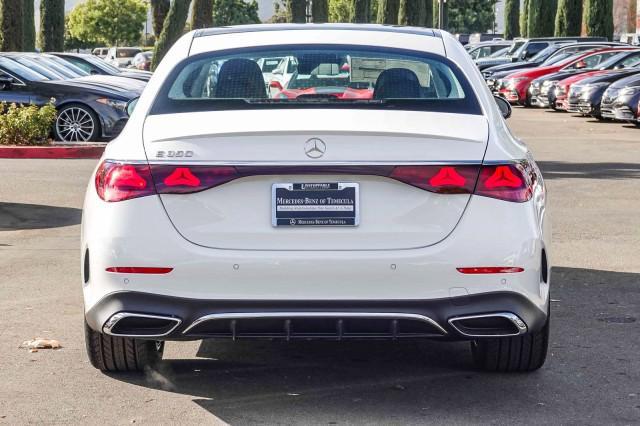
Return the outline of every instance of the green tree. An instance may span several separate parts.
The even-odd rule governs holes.
[[[150,0],[151,13],[152,17],[152,22],[153,34],[157,39],[162,31],[163,25],[169,10],[171,4],[170,0]]]
[[[275,0],[274,3],[274,14],[265,22],[270,23],[284,23],[288,22],[287,11],[287,7],[280,2],[283,0]]]
[[[444,28],[451,33],[465,33],[486,32],[493,27],[494,19],[494,7],[497,0],[448,0],[446,4],[446,16]]]
[[[58,51],[62,51],[64,47],[65,17],[64,10],[64,0],[41,0],[40,5],[40,28],[38,42],[41,50],[45,52]]]
[[[147,16],[147,7],[143,0],[88,0],[78,5],[70,12],[68,20],[68,36],[87,44],[101,43],[109,45],[117,45],[136,44],[140,41],[145,20]]]
[[[520,0],[506,0],[504,10],[504,18],[505,24],[504,35],[505,39],[512,39],[519,36],[519,29],[520,7]]]
[[[192,30],[211,27],[213,23],[213,4],[214,0],[193,0],[192,4],[191,15],[191,28]]]
[[[400,0],[398,16],[398,22],[400,25],[419,26],[425,26],[426,12],[426,2],[423,0]]]
[[[171,47],[184,32],[185,26],[187,20],[190,4],[190,0],[174,0],[171,4],[170,9],[165,19],[162,31],[155,46],[152,62],[152,69],[155,70],[162,59]]]
[[[584,20],[586,31],[588,36],[593,36],[608,37],[609,41],[613,39],[613,0],[585,0],[584,9]]]
[[[289,22],[298,23],[306,23],[306,7],[307,3],[306,0],[287,0],[287,13]]]
[[[329,0],[329,22],[336,22],[343,23],[352,22],[354,18],[354,11],[352,1],[354,0]]]
[[[352,21],[356,23],[370,23],[370,16],[371,9],[370,0],[352,0],[352,6],[353,14]]]
[[[433,0],[422,0],[425,4],[425,18],[423,26],[428,27],[433,27]]]
[[[553,36],[554,32],[556,18],[558,6],[558,0],[545,0],[542,4],[542,22],[543,34],[546,36]]]
[[[329,0],[313,0],[312,5],[312,19],[314,23],[324,23],[329,22]]]
[[[23,1],[6,1],[0,1],[0,51],[22,51],[23,47]]]
[[[398,24],[398,20],[400,0],[379,0],[377,20],[378,24],[385,24],[394,25]]]
[[[557,0],[529,0],[528,5],[527,37],[536,37],[553,36],[555,19],[557,7]]]
[[[237,25],[261,23],[258,14],[258,5],[256,1],[246,2],[243,0],[214,0],[213,7],[213,26],[218,26]]]
[[[554,34],[556,37],[571,36],[579,36],[581,32],[582,16],[582,0],[559,0],[558,8],[555,23],[555,30]]]
[[[528,35],[528,8],[529,0],[524,0],[522,5],[522,9],[520,13],[519,27],[520,31],[519,31],[521,36],[523,37],[527,37]]]
[[[36,33],[35,30],[35,19],[34,0],[23,0],[23,50],[34,52],[36,47],[35,44]]]

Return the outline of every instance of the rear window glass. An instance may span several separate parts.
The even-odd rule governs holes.
[[[215,110],[273,108],[367,108],[420,110],[472,114],[481,114],[481,109],[468,81],[457,67],[444,57],[418,52],[395,49],[341,46],[297,45],[293,47],[254,48],[202,54],[189,58],[178,65],[166,80],[155,101],[151,114]],[[265,68],[276,57],[292,65],[290,74],[270,73]]]

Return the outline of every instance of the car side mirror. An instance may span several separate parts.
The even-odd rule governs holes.
[[[99,73],[95,70],[91,70],[90,73],[90,75],[98,75]]]
[[[503,118],[507,119],[511,116],[512,112],[512,108],[510,104],[507,100],[503,98],[498,96],[494,96],[495,101],[503,117]]]
[[[139,100],[139,98],[134,98],[127,103],[126,108],[127,115],[130,117],[132,114]]]
[[[269,83],[269,87],[273,89],[282,90],[283,90],[283,86],[282,85],[279,81],[275,80],[273,80]]]
[[[0,77],[0,90],[10,90],[13,83],[14,83],[14,79],[11,77],[6,77],[2,76],[4,77]]]

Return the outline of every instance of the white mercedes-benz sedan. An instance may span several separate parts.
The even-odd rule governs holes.
[[[82,271],[87,351],[93,366],[106,371],[139,371],[161,359],[164,341],[203,339],[432,339],[469,341],[478,368],[497,371],[533,371],[545,362],[549,330],[550,224],[542,176],[527,147],[510,133],[504,119],[511,112],[505,101],[493,97],[464,48],[448,33],[436,30],[372,25],[306,25],[244,26],[199,30],[186,34],[171,48],[135,105],[123,133],[108,145],[87,189],[82,226]],[[272,57],[292,58],[292,77],[285,83],[265,81],[258,61]]]

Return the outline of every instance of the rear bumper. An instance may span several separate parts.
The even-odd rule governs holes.
[[[513,313],[520,321],[518,333],[539,331],[545,323],[548,314],[524,295],[513,292],[498,292],[430,300],[259,300],[212,300],[183,298],[138,292],[121,291],[107,295],[92,307],[85,315],[88,325],[96,331],[159,340],[188,340],[204,338],[313,338],[338,339],[361,338],[440,338],[450,340],[468,340],[478,337],[469,335],[469,331],[456,324],[455,318],[496,313],[505,316]],[[135,322],[120,328],[112,319],[115,315],[124,312],[171,319],[166,328],[156,333],[145,329],[136,329]]]

